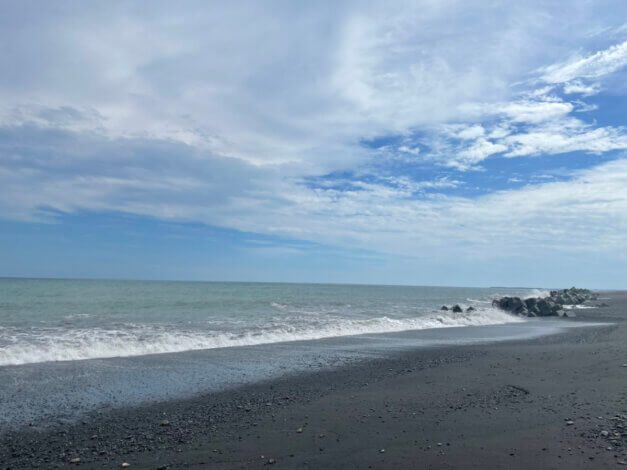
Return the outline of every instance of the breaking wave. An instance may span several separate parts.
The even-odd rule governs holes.
[[[542,298],[550,296],[550,290],[540,289],[530,289],[532,290],[525,291],[523,295],[521,296],[523,299],[534,298]]]
[[[189,330],[164,326],[127,324],[119,324],[114,328],[31,328],[25,331],[10,327],[0,330],[0,366],[57,361],[68,361],[100,358],[123,357],[264,344],[348,336],[440,328],[491,325],[526,321],[494,308],[479,308],[472,312],[459,313],[447,312],[432,312],[420,316],[405,318],[394,318],[387,316],[359,318],[324,317],[320,319],[291,322],[287,319],[259,327],[248,326],[237,331]]]

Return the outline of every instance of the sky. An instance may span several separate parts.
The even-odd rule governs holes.
[[[348,1],[314,2],[108,1],[0,1],[0,276],[399,284],[426,285],[627,288],[627,4],[623,1],[525,1]]]

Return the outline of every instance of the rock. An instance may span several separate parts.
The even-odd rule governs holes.
[[[276,460],[272,458],[268,459],[267,463],[270,465],[275,464],[276,462]]]
[[[524,300],[525,304],[527,308],[527,315],[530,316],[538,316],[539,312],[539,310],[537,306],[537,304],[540,299],[536,298],[529,298]]]
[[[537,315],[543,317],[547,316],[552,316],[553,314],[552,304],[550,303],[545,299],[541,299],[536,303]]]
[[[72,464],[75,464],[80,463],[81,459],[77,457],[78,458],[74,458],[70,460],[71,465]]]
[[[498,307],[504,310],[520,315],[527,315],[527,308],[526,304],[523,300],[518,297],[502,297],[498,302]]]
[[[463,311],[461,307],[457,304],[456,305],[452,307],[452,311],[456,313],[461,313]]]
[[[385,453],[385,449],[380,449],[379,453],[380,452],[381,453]]]
[[[517,314],[525,314],[527,313],[527,309],[526,305],[524,301],[518,297],[513,297],[510,303],[511,305],[511,311]]]
[[[121,465],[121,467],[125,468],[130,467],[130,464],[127,462],[123,462]]]
[[[570,420],[567,420],[566,422],[567,423],[565,424],[569,426],[574,425],[574,421]]]
[[[609,432],[605,430],[601,431],[600,435],[603,437],[607,437],[609,436]]]
[[[476,309],[474,307],[470,306],[466,309],[466,313],[467,312],[475,311]]]
[[[161,426],[169,426],[170,424],[171,423],[167,420],[164,420],[161,422]]]
[[[302,433],[303,431],[303,429],[302,428],[298,428],[296,431],[296,433]]]
[[[528,298],[524,300],[526,306],[528,310],[532,309],[536,304],[538,300],[537,298]]]
[[[441,307],[440,310],[444,311],[448,311],[450,309],[445,305]]]
[[[566,293],[562,296],[563,302],[563,304],[571,305],[576,301],[567,293]]]

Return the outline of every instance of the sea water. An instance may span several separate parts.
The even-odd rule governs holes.
[[[490,303],[493,297],[506,294],[533,295],[533,292],[499,289],[303,284],[60,280],[0,279],[0,366],[42,362],[133,356],[326,338],[343,336],[436,328],[490,325],[524,321],[522,319],[492,308]],[[464,309],[472,305],[475,311],[459,313],[439,310],[444,305],[460,304]]]

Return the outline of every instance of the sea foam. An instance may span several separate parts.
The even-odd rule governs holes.
[[[246,328],[233,332],[210,330],[188,330],[177,327],[129,324],[119,324],[114,328],[32,328],[25,330],[6,328],[0,331],[0,366],[53,361],[68,361],[101,358],[123,357],[264,344],[318,339],[367,334],[385,333],[436,328],[463,327],[522,322],[526,320],[492,308],[479,308],[475,311],[462,313],[444,312],[433,312],[410,318],[394,318],[387,316],[364,318],[326,318],[314,324],[292,324],[288,322],[275,322],[267,326]]]

